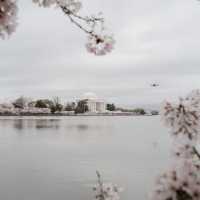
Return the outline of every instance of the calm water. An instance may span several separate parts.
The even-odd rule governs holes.
[[[11,117],[7,118],[1,117],[0,120],[0,199],[5,200],[93,200],[91,187],[96,181],[95,171],[98,169],[106,181],[113,182],[123,187],[122,200],[146,200],[155,176],[163,169],[168,162],[170,141],[167,131],[161,124],[159,117],[70,117],[48,118],[17,118]]]

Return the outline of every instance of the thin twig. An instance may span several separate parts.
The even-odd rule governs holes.
[[[83,17],[74,13],[75,12],[71,12],[71,16],[72,15],[77,18],[84,21],[89,22],[93,22],[93,23],[97,21],[103,22],[104,20],[104,18],[90,17]]]
[[[72,23],[73,23],[82,30],[86,33],[91,35],[92,33],[92,31],[90,31],[83,27],[83,26],[73,19],[71,15],[67,15]]]
[[[200,159],[200,154],[196,148],[197,147],[193,147],[193,151],[196,156]]]
[[[101,175],[100,175],[99,171],[96,171],[97,176],[98,178],[98,182],[100,189],[100,191],[102,199],[100,200],[105,200],[104,196],[103,183],[101,179]]]
[[[99,21],[103,22],[104,20],[104,18],[100,18],[91,16],[92,17],[83,17],[73,12],[65,6],[60,5],[58,1],[57,4],[63,9],[64,9],[66,14],[69,14],[81,20],[88,22],[94,22]]]
[[[98,21],[103,22],[104,19],[102,18],[91,17],[91,18],[82,17],[82,16],[76,14],[69,9],[65,6],[60,5],[58,4],[63,12],[67,15],[71,22],[76,25],[76,26],[82,30],[87,34],[91,35],[95,37],[97,37],[97,35],[92,32],[94,31],[90,30],[89,30],[82,26],[79,22],[74,19],[74,18],[78,18],[77,19],[85,21],[86,23],[91,22],[93,23],[93,25]]]

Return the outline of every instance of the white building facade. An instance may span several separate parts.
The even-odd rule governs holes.
[[[106,103],[103,99],[99,99],[94,93],[85,93],[82,98],[82,101],[83,99],[86,103],[88,108],[88,112],[95,113],[102,113],[106,112]]]

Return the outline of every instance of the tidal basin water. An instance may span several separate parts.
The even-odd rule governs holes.
[[[167,129],[163,127],[159,116],[153,117],[149,116],[145,117],[104,117],[100,117],[14,117],[0,117],[0,200],[93,200],[92,186],[96,181],[96,170],[100,171],[105,181],[116,183],[124,188],[121,198],[123,200],[143,200],[147,199],[155,177],[166,168],[169,162],[170,148],[170,137]]]

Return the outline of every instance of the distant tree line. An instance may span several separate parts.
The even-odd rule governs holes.
[[[87,103],[87,100],[80,100],[77,102],[67,102],[66,104],[62,104],[60,98],[58,97],[54,97],[51,99],[40,99],[33,101],[30,99],[22,96],[13,101],[12,103],[14,107],[14,108],[23,109],[27,107],[43,108],[49,109],[52,114],[62,112],[64,111],[69,112],[73,112],[76,114],[88,112],[89,110]],[[117,106],[113,103],[109,103],[107,104],[106,105],[106,110],[112,112],[116,111],[123,112],[129,112],[133,113],[137,115],[144,115],[148,113],[142,108],[128,109],[115,107]],[[159,114],[158,111],[154,110],[150,112],[151,115],[155,115]]]
[[[107,104],[106,109],[109,111],[115,111],[116,110],[116,106],[113,104]]]
[[[64,111],[74,111],[76,115],[77,114],[80,113],[84,113],[88,111],[88,109],[87,100],[81,100],[76,103],[74,102],[69,102],[65,104],[67,105],[62,105],[60,100],[59,97],[54,97],[52,100],[48,99],[39,99],[35,101],[30,101],[28,98],[21,96],[14,101],[13,104],[15,108],[20,108],[22,109],[26,107],[27,106],[33,106],[37,108],[48,108],[52,111],[50,112],[53,113]],[[106,105],[106,109],[109,111],[114,111],[116,110],[116,106],[112,103],[113,104],[108,104]]]
[[[46,108],[49,108],[52,114],[53,113],[64,111],[66,111],[71,112],[69,111],[74,111],[75,114],[88,112],[89,108],[88,110],[87,100],[81,100],[76,103],[77,102],[69,102],[64,105],[61,102],[59,97],[55,97],[52,99],[40,99],[33,101],[25,97],[22,96],[18,98],[12,103],[15,108],[19,108],[22,109],[26,107]],[[106,105],[106,109],[109,111],[114,111],[116,110],[116,106],[112,103],[113,104],[108,104]]]

